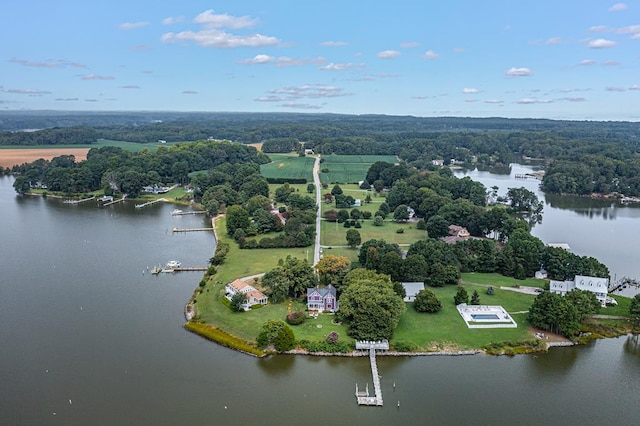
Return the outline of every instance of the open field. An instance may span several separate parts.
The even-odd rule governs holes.
[[[378,161],[382,161],[396,164],[397,160],[395,156],[381,155],[330,155],[322,157],[324,161],[320,165],[321,169],[327,169],[328,173],[320,173],[320,178],[321,182],[332,183],[356,183],[364,179],[368,171],[372,164]]]
[[[4,148],[0,149],[0,167],[9,168],[14,166],[32,162],[42,158],[46,160],[50,160],[55,157],[62,155],[74,155],[77,161],[85,160],[89,148],[66,147],[52,148],[17,148],[13,147],[11,148]]]
[[[380,239],[384,240],[388,243],[407,244],[411,244],[421,239],[425,239],[426,235],[425,231],[416,229],[415,223],[401,223],[390,221],[385,221],[383,226],[374,226],[372,219],[368,220],[361,220],[362,228],[345,228],[342,223],[323,221],[321,223],[321,244],[325,246],[342,246],[347,244],[346,239],[346,232],[350,229],[355,229],[360,233],[362,242],[374,239]],[[397,230],[402,230],[402,233],[398,233]]]
[[[309,182],[313,183],[313,177],[312,172],[315,159],[311,157],[300,157],[296,155],[292,155],[270,154],[269,157],[273,162],[266,164],[260,166],[261,174],[266,178],[281,178],[285,179],[289,178],[294,179],[305,179]]]

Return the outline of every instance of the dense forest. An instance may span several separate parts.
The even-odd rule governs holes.
[[[56,119],[53,113],[39,116],[32,114],[0,113],[0,128],[8,128],[12,131],[0,132],[0,145],[29,145],[88,144],[99,138],[147,143],[165,140],[170,142],[221,139],[244,143],[263,143],[264,152],[290,152],[301,142],[319,154],[371,154],[396,155],[408,164],[422,170],[433,169],[433,160],[441,160],[446,165],[453,162],[464,167],[505,168],[509,163],[531,158],[543,160],[546,172],[542,187],[548,193],[588,195],[594,193],[617,193],[629,196],[640,196],[640,123],[622,122],[561,121],[537,119],[459,118],[454,117],[426,118],[403,116],[364,115],[358,116],[330,114],[155,113],[67,114]],[[58,126],[36,131],[20,132],[10,126],[45,125],[52,123]]]

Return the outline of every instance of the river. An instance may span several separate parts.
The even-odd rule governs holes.
[[[0,274],[0,423],[10,425],[94,425],[259,424],[271,425],[292,424],[478,424],[640,424],[637,402],[640,391],[640,345],[631,337],[602,340],[584,347],[551,349],[548,353],[514,358],[486,356],[378,358],[385,407],[357,407],[354,396],[355,383],[371,382],[368,359],[281,356],[258,359],[223,348],[183,330],[183,308],[202,275],[194,271],[152,276],[146,268],[175,259],[186,265],[203,265],[213,253],[214,239],[209,232],[172,234],[172,227],[203,227],[207,220],[200,216],[171,217],[171,205],[157,205],[136,211],[131,203],[99,208],[95,204],[67,205],[58,200],[16,196],[10,177],[0,177],[0,208],[2,223],[0,254],[4,271]],[[590,227],[605,225],[612,220],[594,216]]]

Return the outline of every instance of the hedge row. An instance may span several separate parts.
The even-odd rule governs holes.
[[[207,339],[215,342],[221,345],[260,357],[266,355],[263,351],[251,345],[244,341],[221,330],[203,323],[191,322],[187,322],[184,326],[184,328]]]
[[[273,184],[282,184],[286,183],[293,184],[305,184],[308,182],[307,179],[303,178],[279,178],[267,177],[266,179],[268,183]]]

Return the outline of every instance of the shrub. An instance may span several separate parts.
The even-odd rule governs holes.
[[[393,343],[393,346],[397,352],[411,352],[416,350],[417,346],[414,344],[410,342],[404,342],[401,341]]]
[[[202,279],[199,283],[199,287],[204,288],[206,286],[207,282],[207,281],[203,279],[203,281]]]
[[[397,234],[401,234],[404,233],[404,229],[402,228],[398,228],[396,231]]]
[[[495,290],[494,290],[493,286],[488,286],[486,292],[487,295],[493,295],[495,294]]]
[[[421,219],[417,222],[416,227],[417,229],[422,230],[426,230],[426,223],[424,219]]]
[[[184,327],[188,330],[205,338],[227,347],[258,356],[264,355],[263,351],[260,350],[240,339],[224,332],[223,331],[209,325],[201,323],[187,322]]]
[[[468,294],[464,288],[462,286],[458,286],[458,289],[456,294],[454,297],[454,301],[455,305],[458,305],[463,303],[468,304],[469,302],[469,298]]]
[[[219,299],[222,304],[226,306],[230,309],[231,309],[231,302],[227,297],[223,296],[219,298]]]
[[[255,304],[251,305],[251,309],[253,310],[263,308],[264,306],[264,305],[257,303],[259,304]]]
[[[273,345],[277,351],[282,352],[290,350],[295,347],[295,337],[293,332],[291,328],[286,325],[281,328],[276,336],[273,340]]]
[[[290,313],[286,316],[286,322],[291,325],[298,325],[302,323],[303,323],[306,318],[306,316],[303,312],[299,311],[295,311]]]
[[[370,219],[372,217],[372,213],[369,211],[363,211],[362,214],[363,219]]]
[[[362,226],[360,222],[355,222],[354,227],[357,228],[362,228]]]
[[[284,206],[280,206],[278,209],[279,213],[283,213],[287,211],[286,207]]]
[[[330,344],[334,344],[338,343],[339,337],[339,333],[332,331],[327,335],[326,342]]]

